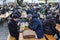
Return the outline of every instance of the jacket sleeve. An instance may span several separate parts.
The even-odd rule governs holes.
[[[15,27],[13,24],[9,23],[8,26],[10,32],[16,32],[17,30],[18,29],[13,27]]]
[[[32,30],[36,30],[38,25],[38,24],[37,20],[36,22],[34,22],[30,25],[29,26],[30,29]]]

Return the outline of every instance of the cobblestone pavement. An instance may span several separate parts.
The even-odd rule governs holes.
[[[7,22],[3,22],[5,23],[0,24],[0,40],[7,40],[7,37],[9,32],[8,31]]]

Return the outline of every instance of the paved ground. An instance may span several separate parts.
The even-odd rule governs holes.
[[[8,32],[9,34],[7,26],[7,22],[3,22],[5,23],[0,24],[0,40],[7,40]]]

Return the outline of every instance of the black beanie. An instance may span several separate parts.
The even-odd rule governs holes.
[[[18,15],[15,14],[11,17],[14,18],[19,18]]]

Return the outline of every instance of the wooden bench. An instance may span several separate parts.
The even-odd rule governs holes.
[[[7,38],[7,40],[15,40],[15,38],[11,36],[10,37],[10,33]]]

